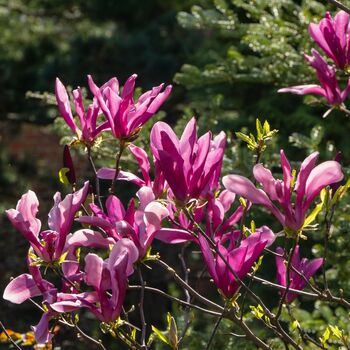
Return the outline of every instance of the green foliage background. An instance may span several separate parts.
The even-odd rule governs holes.
[[[278,88],[290,85],[315,82],[316,76],[305,64],[302,53],[308,53],[313,45],[307,33],[308,24],[321,18],[326,10],[335,10],[326,1],[294,0],[172,0],[125,1],[0,0],[0,123],[10,125],[14,135],[25,122],[41,125],[52,125],[58,113],[54,105],[46,102],[51,98],[29,98],[36,93],[53,92],[54,77],[59,76],[64,83],[71,86],[86,86],[86,74],[92,74],[97,82],[101,83],[115,75],[122,83],[135,71],[139,76],[138,85],[146,89],[163,82],[175,84],[172,96],[158,116],[173,124],[177,131],[181,132],[185,123],[193,114],[197,117],[201,134],[209,129],[214,133],[224,130],[228,132],[229,140],[224,165],[224,173],[234,172],[249,175],[254,159],[244,145],[233,136],[236,131],[254,131],[255,118],[268,119],[272,127],[279,130],[278,138],[269,147],[262,160],[278,171],[278,149],[283,147],[296,168],[305,155],[315,150],[321,151],[321,159],[331,159],[337,150],[343,150],[345,168],[349,165],[348,156],[350,141],[344,115],[334,112],[326,119],[321,119],[326,107],[317,101],[317,105],[303,104],[300,96],[276,94]],[[33,160],[8,153],[5,147],[4,136],[0,131],[1,158],[0,165],[1,208],[13,207],[20,196],[30,187],[47,191],[46,198],[58,189],[57,181]],[[337,212],[330,249],[329,268],[328,272],[332,289],[344,289],[345,296],[350,296],[349,250],[349,204],[344,200]],[[1,229],[0,252],[8,251],[0,259],[1,291],[9,279],[25,270],[23,258],[26,247],[2,215],[0,219]],[[302,300],[301,308],[296,310],[299,321],[319,337],[327,325],[340,322],[346,333],[350,332],[347,313],[342,309]],[[39,319],[28,304],[20,307],[1,302],[0,317],[9,328],[24,330]],[[183,349],[198,349],[204,347],[200,339],[208,338],[213,322],[197,315]],[[214,344],[215,349],[236,348],[252,349],[249,342],[227,335],[231,331],[227,324],[223,323]],[[317,257],[322,254],[322,229],[311,234],[305,244]],[[165,329],[164,319],[158,310],[150,310],[151,323]],[[161,310],[171,309],[181,326],[181,316],[171,305],[165,303],[160,306]],[[149,124],[138,142],[147,150]],[[70,135],[59,120],[54,127],[61,136]],[[261,225],[265,222],[264,213],[256,209],[253,215]],[[174,289],[163,276],[158,276],[158,282],[165,288]],[[273,281],[275,273],[274,266],[262,271]],[[61,338],[64,349],[76,348],[76,344]],[[195,273],[199,263],[195,258],[189,257],[189,263]],[[106,164],[109,155],[106,148],[98,164]],[[250,322],[254,330],[261,332],[258,321],[251,318]],[[98,330],[88,319],[87,324],[96,334]],[[44,214],[51,203],[46,203],[40,206]],[[164,345],[156,341],[159,350]],[[111,349],[120,346],[110,345]]]

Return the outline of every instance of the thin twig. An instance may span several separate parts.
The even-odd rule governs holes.
[[[181,251],[179,254],[179,258],[183,269],[184,275],[184,280],[188,285],[189,275],[189,270],[187,267],[186,262],[184,257],[186,248],[187,246],[188,245],[184,244],[181,249]],[[190,317],[190,308],[186,306],[184,314],[184,326],[180,336],[179,339],[178,346],[182,340],[185,336],[187,331],[189,328],[191,322]],[[191,296],[187,289],[184,290],[186,300],[189,304],[191,301]]]
[[[346,6],[340,2],[336,0],[326,0],[330,3],[334,5],[338,8],[348,13],[349,15],[350,13],[350,9]]]
[[[216,312],[208,309],[203,308],[199,306],[185,301],[171,295],[170,295],[159,289],[147,286],[145,286],[145,291],[153,292],[163,296],[173,301],[174,301],[183,306],[189,307],[195,309],[196,309],[210,315],[218,317],[221,313]],[[142,286],[136,285],[131,285],[127,287],[130,290],[139,290],[143,287]]]
[[[212,342],[216,333],[221,322],[223,318],[225,310],[224,310],[219,317],[216,322],[212,332],[209,339],[208,343],[206,347],[206,350],[209,350]]]
[[[193,296],[198,300],[204,304],[214,308],[215,309],[221,312],[225,309],[221,306],[211,301],[200,294],[195,290],[179,276],[173,268],[168,265],[163,261],[159,259],[153,261],[164,269],[170,274],[171,274],[177,283],[185,289]]]
[[[335,206],[333,205],[330,210],[330,212],[327,211],[324,219],[326,227],[324,238],[324,242],[323,267],[323,272],[324,290],[328,290],[329,289],[328,284],[326,273],[326,266],[328,250],[328,245],[330,234],[331,226],[334,213]]]
[[[138,266],[137,269],[140,282],[141,286],[140,292],[140,296],[139,307],[140,311],[141,327],[141,345],[142,349],[147,349],[146,342],[146,328],[147,326],[145,318],[144,309],[144,299],[145,283],[143,279],[142,272],[140,266]]]
[[[97,171],[92,157],[91,154],[91,149],[89,146],[87,149],[88,155],[88,159],[94,174],[95,178],[96,194],[97,200],[101,209],[102,211],[103,209],[103,207],[100,194],[100,186],[99,179],[97,175]]]
[[[106,350],[106,349],[101,340],[97,340],[93,338],[87,334],[83,331],[82,330],[76,323],[75,325],[76,331],[87,340],[104,350]]]
[[[112,194],[114,193],[115,189],[116,182],[120,171],[120,162],[123,152],[125,148],[125,143],[122,139],[121,141],[120,139],[119,150],[116,156],[115,173],[111,186],[109,190],[109,193]]]
[[[0,326],[5,334],[9,340],[17,349],[22,350],[22,349],[12,338],[9,334],[3,323],[0,320]]]
[[[278,309],[276,315],[276,319],[278,319],[280,317],[282,309],[282,307],[286,298],[287,298],[288,293],[292,280],[291,282],[290,274],[292,263],[293,256],[298,243],[298,237],[293,244],[293,246],[290,252],[286,269],[286,288],[283,293],[279,303]]]

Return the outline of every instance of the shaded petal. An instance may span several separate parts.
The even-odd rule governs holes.
[[[197,239],[191,234],[188,231],[179,229],[171,228],[162,228],[156,232],[155,236],[157,239],[162,241],[166,243],[175,244],[181,243],[189,241],[197,241]]]
[[[150,169],[150,165],[148,157],[146,152],[142,149],[132,144],[128,147],[133,156],[136,160],[137,161],[142,173],[143,177],[147,186],[151,185],[151,180],[149,175]]]
[[[120,263],[126,253],[127,256],[126,275],[129,276],[134,272],[133,264],[139,259],[139,253],[137,248],[134,243],[129,238],[123,238],[114,245],[109,257],[108,262],[108,267],[110,271],[114,269]]]
[[[85,283],[93,287],[96,291],[100,291],[100,287],[102,279],[103,264],[103,260],[98,256],[96,254],[90,253],[86,255],[85,260]]]
[[[14,279],[9,283],[5,289],[3,296],[4,299],[16,304],[20,304],[24,302],[24,301],[28,299],[42,294],[32,276],[28,274],[22,274]]]
[[[141,179],[132,173],[124,171],[119,171],[117,179],[119,180],[128,181],[132,182],[139,186],[143,186],[145,185],[145,181]],[[97,174],[98,178],[106,180],[113,180],[115,177],[115,173],[116,173],[115,169],[111,168],[107,168],[103,167],[97,171]]]
[[[122,203],[117,196],[111,195],[109,195],[106,201],[106,208],[108,213],[108,217],[113,221],[116,221],[123,220],[125,215],[125,209]]]
[[[304,204],[305,211],[309,207],[311,203],[317,195],[319,195],[320,191],[327,186],[338,182],[342,180],[344,176],[341,169],[341,165],[335,161],[327,161],[322,163],[317,166],[311,171],[309,176],[306,182],[306,198]]]
[[[280,256],[276,256],[277,275],[277,282],[279,285],[286,286],[286,267],[284,262],[284,258]],[[279,247],[276,248],[276,253],[282,255],[284,254],[284,252],[283,248]]]
[[[70,249],[70,247],[82,247],[80,246],[88,247],[103,248],[107,248],[115,243],[115,240],[111,238],[107,238],[103,237],[101,233],[91,230],[87,229],[77,230],[74,234],[69,235],[67,238],[67,245]]]
[[[48,342],[53,338],[53,334],[49,332],[49,322],[50,318],[54,316],[52,312],[44,312],[38,324],[37,325],[32,327],[32,328],[34,332],[35,339],[38,344],[44,344]]]

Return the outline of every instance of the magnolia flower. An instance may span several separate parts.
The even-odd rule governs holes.
[[[275,235],[268,227],[264,226],[264,227],[257,229],[255,233],[244,239],[240,243],[237,247],[238,239],[237,232],[226,236],[225,240],[217,243],[217,249],[223,256],[229,265],[241,280],[245,277],[262,252],[265,247],[271,245],[275,239]],[[199,242],[202,253],[210,275],[213,279],[215,284],[228,300],[233,297],[240,288],[240,284],[219,255],[214,256],[206,239],[201,234],[199,237]],[[226,248],[224,244],[228,240],[230,245]]]
[[[330,105],[335,106],[342,104],[349,94],[350,92],[350,78],[348,81],[346,88],[341,92],[336,76],[336,72],[334,68],[328,64],[316,50],[312,49],[312,56],[305,55],[305,58],[309,63],[316,71],[317,75],[320,85],[313,84],[305,85],[294,86],[286,88],[279,89],[278,92],[283,93],[289,92],[300,95],[313,94],[319,95],[323,97],[327,100]]]
[[[208,196],[208,201],[206,206],[194,208],[193,213],[193,217],[196,223],[190,221],[183,211],[179,212],[177,218],[178,222],[184,229],[180,229],[177,227],[171,228],[165,227],[160,229],[156,234],[156,238],[164,242],[172,244],[182,243],[188,241],[193,241],[198,243],[198,239],[189,232],[194,230],[195,223],[199,224],[205,219],[205,230],[207,235],[215,241],[221,241],[227,233],[231,233],[233,225],[237,223],[241,218],[244,212],[244,207],[240,205],[236,210],[229,215],[227,214],[235,200],[235,194],[227,190],[224,190],[216,197],[210,194]],[[174,216],[169,209],[169,215]],[[174,208],[174,212],[176,212],[176,208]]]
[[[17,203],[16,209],[10,209],[6,211],[8,217],[12,224],[29,242],[35,253],[45,262],[50,262],[59,260],[63,252],[66,245],[66,240],[72,226],[76,212],[80,209],[81,205],[85,200],[89,189],[89,182],[85,182],[83,188],[71,194],[69,194],[62,200],[59,191],[54,196],[54,206],[50,211],[48,217],[48,222],[49,230],[41,231],[41,221],[36,218],[39,204],[36,194],[32,191],[28,191]]]
[[[13,279],[7,286],[4,291],[3,297],[4,299],[16,304],[20,304],[33,297],[42,296],[43,300],[42,302],[46,309],[37,325],[32,327],[34,331],[36,343],[44,344],[51,340],[53,336],[53,334],[49,332],[49,321],[58,314],[57,312],[51,308],[51,304],[56,302],[80,299],[86,300],[90,302],[95,302],[96,300],[95,296],[90,293],[59,293],[53,284],[42,278],[39,267],[34,264],[32,260],[28,257],[27,261],[30,274],[23,274]]]
[[[134,271],[133,264],[137,261],[139,257],[137,249],[131,240],[124,238],[117,242],[113,247],[108,258],[104,260],[94,253],[87,254],[85,258],[85,283],[93,288],[95,292],[89,292],[84,295],[72,295],[68,300],[58,300],[50,305],[53,310],[60,313],[70,312],[82,308],[87,308],[100,320],[104,322],[113,322],[118,318],[121,312],[125,297],[127,286],[127,277],[131,275]]]
[[[309,261],[308,259],[304,258],[300,260],[299,245],[297,245],[292,258],[291,265],[296,271],[291,268],[289,272],[290,281],[289,288],[299,290],[303,290],[306,284],[305,279],[309,280],[323,264],[323,258],[317,258]],[[287,285],[287,268],[283,258],[284,252],[283,248],[277,247],[276,251],[280,256],[276,256],[277,274],[278,285],[279,284],[286,287]],[[290,303],[299,295],[296,293],[288,292],[286,296],[286,302]],[[303,275],[305,278],[304,280]]]
[[[56,77],[55,91],[56,99],[61,116],[62,116],[67,124],[76,135],[79,141],[83,142],[90,146],[101,132],[109,128],[107,120],[98,126],[97,125],[97,119],[100,112],[100,109],[96,99],[89,105],[87,111],[85,109],[80,87],[79,87],[73,91],[73,97],[76,113],[78,115],[80,123],[80,128],[77,126],[72,113],[68,94],[64,86],[60,80]]]
[[[28,267],[30,274],[22,274],[11,281],[4,290],[3,298],[17,304],[22,303],[30,298],[38,296],[43,296],[42,302],[46,309],[37,325],[33,327],[36,341],[40,344],[45,343],[51,340],[53,336],[49,331],[49,321],[61,313],[68,313],[82,308],[86,308],[102,321],[107,322],[115,321],[119,316],[124,301],[127,285],[127,277],[134,273],[133,265],[138,259],[138,250],[130,239],[120,239],[113,247],[107,260],[103,260],[95,254],[89,253],[85,258],[85,271],[81,274],[80,283],[83,278],[87,285],[93,287],[94,291],[88,292],[80,292],[71,286],[66,292],[59,292],[54,285],[43,279],[38,266],[36,266],[28,257]],[[70,278],[66,274],[65,279]]]
[[[223,178],[223,184],[229,190],[245,198],[255,204],[261,204],[271,211],[274,216],[279,220],[285,229],[295,232],[300,231],[303,227],[308,210],[314,200],[326,186],[339,182],[343,179],[343,175],[340,164],[335,161],[327,161],[316,166],[316,162],[318,157],[318,152],[314,152],[303,161],[301,165],[300,170],[296,178],[295,184],[293,187],[293,176],[291,167],[282,149],[281,152],[281,162],[283,173],[283,180],[275,179],[270,171],[261,164],[255,165],[253,170],[254,178],[262,185],[263,190],[257,189],[253,183],[248,179],[239,175],[228,175]],[[293,189],[296,194],[294,201],[292,194]],[[278,204],[279,208],[275,206],[274,202]]]
[[[209,192],[218,188],[226,137],[223,132],[213,139],[210,131],[197,140],[196,121],[192,117],[179,140],[168,124],[161,122],[157,122],[153,127],[151,133],[151,148],[157,164],[161,170],[170,188],[175,199],[184,202],[195,199],[206,197]]]
[[[116,196],[110,195],[106,202],[107,215],[95,205],[90,206],[94,214],[93,216],[83,216],[78,219],[79,222],[96,226],[102,228],[116,242],[126,237],[133,241],[138,250],[140,259],[144,257],[152,243],[156,233],[160,229],[162,220],[169,215],[167,208],[155,200],[154,194],[150,188],[145,186],[140,189],[137,193],[140,203],[139,209],[135,210],[134,201],[131,201],[129,206],[126,211],[121,201]]]
[[[312,23],[310,24],[308,29],[311,36],[316,43],[325,53],[328,57],[332,59],[339,68],[344,69],[349,63],[350,58],[349,43],[349,15],[344,11],[339,11],[333,19],[330,13],[328,11],[324,17],[318,24]]]
[[[134,98],[135,81],[138,75],[134,74],[129,77],[124,86],[121,95],[119,89],[119,83],[116,77],[111,79],[100,88],[96,85],[89,74],[88,79],[90,89],[98,101],[99,106],[105,115],[107,119],[112,132],[117,139],[131,139],[138,134],[139,130],[158,110],[168,97],[172,89],[171,85],[166,86],[163,91],[164,84],[155,87],[141,95],[135,104]]]

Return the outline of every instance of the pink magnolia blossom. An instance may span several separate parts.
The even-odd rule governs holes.
[[[238,231],[226,236],[224,240],[217,242],[217,249],[223,256],[230,266],[240,279],[243,279],[247,274],[262,252],[265,247],[273,243],[275,236],[273,232],[268,227],[264,226],[264,227],[257,229],[255,233],[244,239],[240,243],[238,247],[237,245]],[[219,255],[213,255],[208,242],[201,234],[199,237],[199,242],[203,256],[209,272],[219,290],[224,294],[226,298],[231,298],[236,294],[240,287],[239,283],[228,267]],[[226,243],[229,243],[227,248],[225,247]]]
[[[228,215],[230,209],[235,200],[235,194],[227,190],[224,190],[216,197],[210,194],[208,196],[208,201],[206,206],[199,207],[194,209],[193,216],[196,223],[199,224],[203,221],[205,221],[205,230],[207,235],[216,241],[220,241],[227,233],[231,233],[233,225],[237,223],[243,215],[244,209],[241,205],[232,213]],[[163,227],[156,233],[156,238],[164,242],[172,244],[182,243],[188,241],[193,241],[198,243],[198,239],[189,232],[195,230],[195,224],[189,220],[187,216],[183,212],[177,213],[175,207],[172,213],[169,209],[169,214],[174,220],[174,213],[176,213],[178,222],[184,228],[180,229],[176,226],[168,228],[169,227]]]
[[[41,231],[41,222],[37,217],[39,203],[36,195],[33,191],[29,191],[19,200],[15,209],[10,209],[6,211],[8,217],[12,224],[30,243],[34,251],[43,261],[48,262],[59,260],[63,252],[66,245],[66,240],[72,226],[76,212],[79,210],[87,195],[89,187],[89,183],[85,182],[84,186],[78,191],[68,195],[62,200],[59,191],[54,196],[54,205],[50,211],[48,217],[48,222],[49,230]]]
[[[133,264],[139,259],[138,251],[132,241],[124,237],[114,245],[108,259],[104,260],[94,253],[87,254],[85,258],[85,275],[84,279],[86,284],[94,289],[94,292],[90,292],[83,295],[73,295],[65,300],[58,300],[50,305],[53,310],[60,313],[70,312],[82,308],[87,308],[100,320],[104,322],[113,322],[118,318],[121,312],[125,297],[127,286],[127,278],[134,272]]]
[[[186,127],[180,139],[179,140],[169,125],[163,122],[157,122],[153,127],[151,133],[151,148],[157,164],[162,172],[176,200],[183,202],[206,197],[209,192],[218,188],[226,137],[223,132],[213,139],[210,132],[197,139],[196,122],[193,117]]]
[[[78,115],[80,123],[80,128],[77,126],[72,113],[68,94],[64,86],[60,80],[56,77],[55,91],[56,99],[61,116],[62,116],[67,124],[79,140],[90,146],[101,132],[109,128],[107,120],[98,126],[97,125],[97,119],[100,112],[100,108],[95,98],[86,111],[83,103],[83,99],[80,87],[74,90],[73,91],[73,97],[76,113]]]
[[[136,103],[133,98],[134,97],[135,81],[138,75],[134,74],[129,77],[124,86],[122,93],[120,94],[118,81],[115,77],[111,79],[100,88],[96,85],[90,75],[88,77],[90,89],[98,101],[99,106],[107,118],[109,125],[114,135],[118,139],[129,139],[134,137],[138,132],[140,127],[146,123],[159,109],[164,102],[168,97],[172,89],[171,85],[166,86],[163,91],[164,84],[155,87],[141,95]]]
[[[144,257],[152,243],[157,232],[161,227],[161,221],[169,215],[167,208],[156,200],[152,191],[149,187],[143,186],[137,193],[140,203],[139,209],[135,210],[134,202],[132,199],[126,211],[121,201],[116,196],[110,195],[106,202],[107,214],[104,214],[100,208],[95,205],[90,206],[93,212],[94,216],[83,216],[78,219],[79,222],[96,226],[101,228],[112,238],[117,242],[121,239],[126,237],[133,241],[139,252],[140,259]]]
[[[13,279],[7,286],[4,291],[3,297],[4,299],[16,304],[20,304],[32,297],[42,296],[43,300],[42,303],[46,306],[47,311],[43,313],[38,325],[32,327],[34,332],[37,343],[42,344],[46,343],[52,339],[53,335],[49,331],[49,321],[58,314],[57,312],[51,308],[51,304],[60,301],[78,300],[76,299],[86,300],[90,302],[95,302],[97,297],[92,293],[59,293],[53,284],[44,279],[43,279],[38,266],[34,265],[32,260],[28,257],[27,261],[30,274],[23,274]]]
[[[309,261],[308,259],[304,258],[300,260],[299,245],[296,247],[292,258],[291,265],[296,271],[290,269],[289,273],[290,279],[290,283],[289,287],[292,289],[303,290],[306,284],[305,279],[301,275],[296,272],[297,271],[303,275],[308,281],[312,277],[323,264],[323,258],[317,258]],[[284,252],[283,248],[277,246],[276,253],[277,253],[283,256],[276,256],[277,274],[277,278],[278,284],[283,286],[287,286],[287,268],[283,258]],[[286,303],[290,303],[299,295],[296,293],[288,292],[286,298]]]
[[[306,59],[309,63],[316,71],[317,75],[320,85],[315,84],[294,86],[286,88],[279,89],[278,92],[283,93],[288,93],[288,92],[300,95],[313,94],[319,95],[323,97],[327,100],[330,105],[335,106],[342,104],[348,96],[350,92],[350,79],[348,80],[346,88],[341,92],[336,76],[336,72],[334,68],[328,64],[316,50],[312,49],[312,56],[305,55]]]
[[[312,23],[309,26],[309,33],[318,46],[323,50],[328,57],[332,59],[337,66],[342,69],[346,68],[350,61],[349,40],[349,15],[344,11],[339,11],[333,19],[328,11],[325,16],[318,24]]]
[[[255,204],[261,204],[271,211],[274,216],[280,221],[284,228],[297,232],[302,229],[309,208],[314,200],[326,186],[339,182],[343,179],[343,175],[340,164],[335,161],[327,161],[316,166],[318,156],[318,152],[314,152],[302,162],[294,187],[293,186],[293,177],[291,167],[282,149],[281,151],[281,162],[283,173],[283,180],[279,180],[274,178],[270,170],[266,169],[261,163],[254,166],[253,173],[255,178],[262,186],[263,190],[257,189],[253,183],[248,179],[239,175],[228,175],[223,178],[223,184],[229,190],[245,198]],[[293,189],[296,194],[294,201],[292,195]],[[274,202],[278,204],[279,208],[275,206]]]

